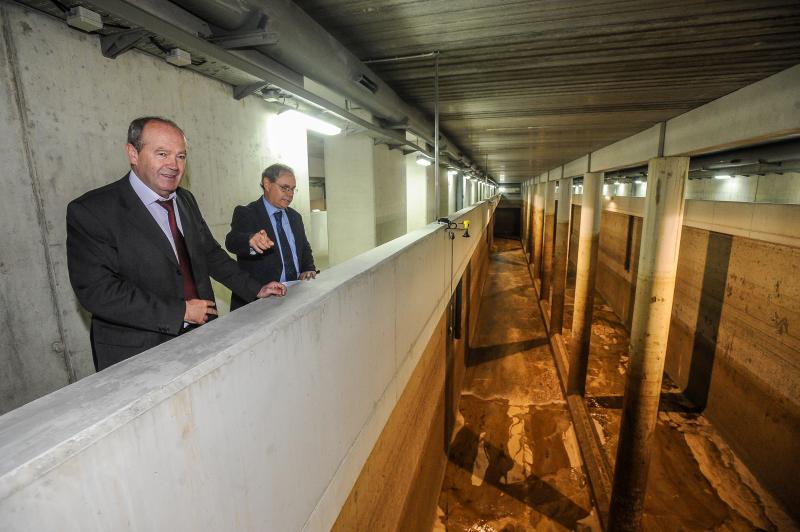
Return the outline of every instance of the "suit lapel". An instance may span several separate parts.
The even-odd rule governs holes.
[[[120,182],[120,196],[123,207],[127,210],[127,220],[138,229],[147,236],[148,242],[152,242],[154,246],[167,256],[170,261],[177,265],[178,263],[175,253],[168,239],[156,221],[137,195],[130,184],[128,174]]]

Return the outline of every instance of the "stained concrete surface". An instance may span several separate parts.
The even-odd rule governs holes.
[[[600,530],[566,404],[562,395],[544,327],[536,309],[536,299],[519,241],[497,238],[491,259],[477,327],[466,363],[467,367],[449,459],[439,500],[439,513],[433,530],[461,531]]]
[[[519,243],[512,240],[496,239],[475,338],[472,342],[457,421],[440,498],[435,531],[514,532],[524,530],[600,530],[577,445]],[[684,397],[673,383],[665,376],[645,504],[644,531],[709,530],[799,530],[798,526],[763,488],[705,417]],[[587,401],[606,459],[614,465],[628,359],[628,331],[599,294],[595,294],[591,349],[587,386]],[[574,279],[569,279],[565,312],[565,338],[570,336]]]
[[[796,530],[800,529],[756,479],[702,413],[681,394],[681,390],[665,374],[663,382],[661,402],[648,481],[643,528],[648,531],[703,530]],[[620,320],[599,294],[595,293],[591,345],[586,389],[587,403],[605,455],[613,469],[616,455],[628,358],[629,335]],[[565,308],[565,339],[569,338],[573,311],[574,279],[570,279]]]

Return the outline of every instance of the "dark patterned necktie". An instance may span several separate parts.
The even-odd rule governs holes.
[[[288,239],[282,224],[283,211],[278,211],[274,214],[276,221],[276,229],[280,243],[282,259],[284,267],[285,277],[286,281],[298,280],[297,270],[293,259],[291,250]]]
[[[194,278],[193,277],[189,256],[183,236],[179,230],[177,224],[172,200],[160,200],[156,202],[168,212],[169,224],[176,250],[183,282],[184,300],[199,299]]]

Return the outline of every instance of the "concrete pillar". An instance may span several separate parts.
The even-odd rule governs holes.
[[[569,352],[569,372],[567,390],[569,394],[584,395],[590,343],[593,305],[602,203],[603,173],[588,173],[584,175],[577,261],[571,345]]]
[[[324,138],[324,159],[326,182],[326,197],[328,232],[329,264],[334,265],[375,247],[376,243],[376,212],[373,151],[373,140],[366,135],[338,136]]]
[[[549,300],[551,291],[553,266],[552,262],[553,254],[555,224],[556,220],[555,211],[555,205],[556,201],[555,194],[556,181],[548,181],[545,188],[544,224],[543,231],[541,290],[540,297],[544,300]]]
[[[378,145],[373,147],[373,169],[375,192],[374,196],[376,243],[378,245],[382,244],[405,234],[407,230],[406,172],[405,157],[400,150],[389,149],[387,145]]]
[[[406,182],[406,230],[409,232],[422,227],[428,223],[427,218],[427,213],[429,197],[428,192],[428,168],[433,168],[419,165],[416,161],[416,153],[404,155]],[[430,198],[431,204],[433,200],[431,193]]]
[[[438,217],[446,217],[452,212],[451,207],[451,200],[452,180],[448,176],[448,171],[446,167],[441,167],[439,174],[439,196]],[[435,211],[429,221],[434,221],[437,217],[437,213]],[[435,180],[434,172],[432,170],[430,180]]]
[[[533,274],[535,279],[541,278],[542,274],[542,253],[544,217],[544,200],[545,184],[538,181],[537,177],[537,183],[534,188],[533,207],[533,243],[532,260],[534,269]]]
[[[689,160],[686,156],[650,159],[648,170],[648,182],[630,342],[630,365],[627,378],[609,517],[609,531],[631,531],[640,529],[644,503],[651,448],[657,415],[671,313],[684,209],[684,188],[688,173]]]
[[[524,212],[525,216],[523,242],[524,247],[529,263],[532,259],[533,255],[533,190],[532,179],[525,183],[525,199]]]
[[[559,180],[558,203],[556,217],[556,239],[554,247],[553,264],[552,299],[550,310],[550,334],[561,334],[563,327],[564,303],[565,297],[567,270],[569,235],[569,228],[571,209],[571,199],[572,193],[571,178],[563,178]]]

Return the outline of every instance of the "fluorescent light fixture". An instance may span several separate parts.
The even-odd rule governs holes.
[[[429,158],[424,155],[420,154],[421,155],[418,155],[416,159],[416,163],[420,165],[425,167],[429,166],[433,163],[432,162]]]
[[[614,186],[620,185],[620,181],[616,180],[615,180],[613,184],[616,185]]]
[[[453,178],[457,176],[458,174],[459,173],[455,170],[448,170],[447,175],[449,176],[447,177]]]
[[[719,175],[715,175],[714,178],[720,180],[731,179],[732,176],[730,175],[725,174],[721,174]]]
[[[637,179],[633,182],[636,184],[642,184],[644,181],[640,179]]]
[[[310,115],[292,109],[281,113],[281,116],[291,120],[308,130],[310,130],[329,136],[341,133],[341,128]]]

